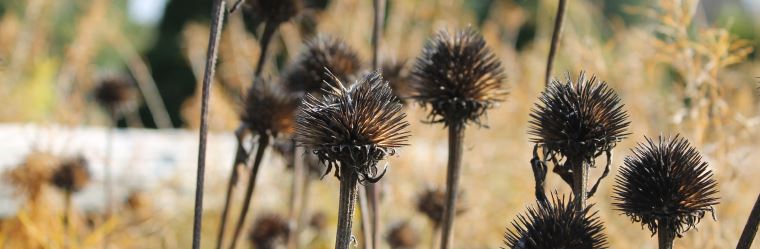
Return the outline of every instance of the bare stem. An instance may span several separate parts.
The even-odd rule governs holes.
[[[672,225],[668,221],[663,219],[658,219],[658,239],[659,249],[673,249],[673,242],[675,238],[675,234]]]
[[[442,225],[441,248],[446,249],[453,248],[454,226],[454,221],[457,208],[456,205],[458,192],[458,188],[461,169],[462,153],[462,145],[464,134],[464,128],[463,124],[457,123],[449,125],[449,151],[446,190],[446,203],[444,210]]]
[[[293,175],[291,191],[291,206],[289,216],[289,224],[293,233],[290,234],[288,238],[288,243],[287,247],[290,249],[296,249],[299,245],[299,240],[298,240],[302,224],[301,219],[302,211],[300,210],[302,207],[301,205],[304,193],[304,188],[306,176],[304,161],[301,156],[304,155],[304,147],[296,146],[294,152]]]
[[[559,6],[556,15],[555,21],[549,53],[547,61],[547,66],[545,76],[545,86],[548,86],[552,72],[553,63],[558,49],[562,31],[565,13],[567,8],[567,0],[559,0]]]
[[[363,238],[363,248],[371,249],[371,243],[372,233],[370,213],[371,213],[371,209],[369,206],[370,192],[368,191],[367,184],[363,187],[359,188],[358,192],[359,204],[361,213],[361,227]]]
[[[568,166],[570,166],[572,170],[573,178],[572,176],[573,182],[572,189],[573,191],[576,211],[580,212],[585,209],[588,197],[587,187],[588,179],[588,171],[589,165],[581,160],[568,159],[567,163],[572,164]]]
[[[748,249],[750,248],[755,237],[758,231],[758,227],[760,223],[760,194],[755,203],[741,236],[736,248],[739,249]]]
[[[335,249],[348,249],[352,239],[352,220],[355,208],[358,186],[358,177],[348,164],[341,167],[340,193],[339,200],[339,206],[338,221],[336,235],[336,240]]]
[[[379,63],[379,53],[380,41],[382,33],[381,32],[385,15],[386,7],[386,0],[373,0],[374,16],[374,20],[372,30],[372,38],[371,42],[372,50],[372,67],[377,70]]]
[[[439,247],[437,241],[440,239],[438,239],[440,236],[441,230],[439,225],[434,223],[435,222],[430,222],[433,224],[431,228],[431,233],[430,244],[432,249],[435,249]]]
[[[260,165],[269,142],[269,136],[264,133],[258,134],[259,139],[255,156],[252,168],[250,172],[250,176],[246,191],[245,197],[241,211],[241,215],[237,221],[233,238],[232,237],[232,242],[229,248],[232,249],[236,248],[237,242],[241,234],[246,219],[253,195],[253,194]]]
[[[114,138],[113,138],[117,123],[117,116],[114,110],[109,110],[109,113],[111,122],[110,126],[107,131],[106,138],[106,155],[104,169],[104,217],[104,221],[108,221],[112,213],[112,197],[113,199],[112,182],[111,163],[112,159]],[[103,241],[104,247],[108,248],[109,240],[109,234],[107,231],[104,235]]]
[[[201,113],[200,119],[199,142],[197,169],[194,212],[193,232],[192,249],[199,249],[201,242],[202,214],[204,181],[206,157],[206,149],[208,126],[208,111],[211,82],[214,76],[216,63],[218,54],[218,46],[222,28],[226,1],[224,0],[215,0],[212,15],[212,20],[206,57],[206,63],[202,85]]]
[[[380,183],[367,183],[365,186],[365,190],[369,206],[366,210],[362,210],[362,215],[368,214],[370,218],[369,235],[365,240],[370,245],[364,248],[371,249],[377,248],[379,237],[380,222],[379,218],[380,214],[379,204],[380,190]],[[372,48],[372,65],[373,69],[377,70],[379,66],[379,52],[380,42],[382,35],[382,27],[386,12],[386,0],[373,0],[374,19],[373,23],[371,44]],[[367,219],[362,219],[364,223]]]
[[[222,247],[227,221],[230,203],[231,203],[233,188],[237,184],[238,180],[238,171],[237,173],[238,166],[242,164],[245,165],[248,159],[248,154],[243,146],[242,141],[243,139],[245,126],[240,126],[235,132],[237,140],[237,147],[236,152],[231,170],[231,172],[227,187],[225,202],[221,216],[221,220],[218,234],[217,239],[217,243],[216,248],[219,249]]]
[[[255,77],[259,77],[261,75],[266,59],[269,44],[273,35],[277,28],[278,24],[274,23],[270,21],[267,21],[261,38],[259,42],[260,44],[260,51],[258,63],[255,70]]]

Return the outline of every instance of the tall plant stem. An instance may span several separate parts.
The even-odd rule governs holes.
[[[110,119],[111,121],[110,126],[107,131],[106,138],[106,152],[104,170],[104,209],[104,217],[105,217],[104,221],[108,221],[112,213],[112,200],[113,196],[112,183],[112,174],[111,170],[112,166],[112,159],[114,138],[114,132],[116,128],[117,122],[117,116],[114,110],[109,110]],[[109,243],[109,234],[107,231],[104,235],[103,242],[105,248],[107,248]]]
[[[548,86],[552,72],[553,63],[558,49],[562,31],[563,27],[565,13],[567,8],[567,0],[559,0],[559,6],[556,14],[552,37],[549,54],[548,56],[545,77],[545,86]]]
[[[216,63],[218,54],[218,46],[222,28],[226,1],[224,0],[214,0],[211,23],[203,82],[202,89],[201,109],[200,120],[199,143],[197,169],[194,212],[192,249],[200,249],[201,240],[202,218],[204,179],[205,172],[206,150],[208,123],[208,111],[211,82],[214,76]]]
[[[585,209],[588,197],[587,187],[588,183],[588,173],[589,165],[582,160],[568,159],[567,163],[571,163],[570,167],[572,168],[573,179],[573,183],[572,187],[574,198],[575,205],[574,206],[576,210],[580,212]]]
[[[257,150],[255,156],[252,168],[250,172],[250,176],[246,191],[245,199],[241,211],[241,215],[237,221],[233,238],[231,244],[229,248],[232,249],[236,248],[237,242],[241,234],[248,212],[251,202],[257,177],[261,162],[263,158],[265,151],[268,146],[269,140],[269,136],[263,132],[258,134],[259,139],[258,140]]]
[[[351,242],[352,222],[357,197],[358,183],[358,176],[348,164],[341,167],[340,193],[339,200],[338,221],[336,235],[336,240],[335,249],[348,249]]]
[[[71,211],[72,213],[72,192],[66,189],[64,199],[64,212],[63,221],[66,240],[65,241],[64,248],[70,248],[73,241],[71,218],[72,218]]]
[[[431,236],[430,243],[431,249],[435,249],[439,247],[437,241],[439,241],[439,239],[441,231],[440,226],[436,224],[433,224],[431,227]]]
[[[658,219],[658,239],[659,249],[673,249],[673,242],[675,238],[675,234],[671,223],[663,219]]]
[[[256,66],[255,73],[255,77],[259,77],[261,74],[266,60],[268,48],[270,41],[278,26],[279,25],[270,21],[266,21],[265,26],[263,33],[259,42],[260,44],[260,52],[258,62]]]
[[[376,70],[379,66],[379,51],[380,43],[382,32],[383,22],[385,17],[386,7],[386,0],[373,0],[374,18],[373,22],[371,43],[372,49],[372,67]]]
[[[248,154],[243,145],[244,132],[247,127],[248,126],[242,125],[236,129],[235,134],[237,141],[237,147],[236,152],[231,170],[231,172],[227,187],[225,202],[221,216],[221,220],[218,234],[217,239],[217,243],[216,248],[219,249],[223,246],[223,240],[226,228],[228,214],[231,201],[232,197],[233,187],[237,185],[238,179],[238,172],[237,170],[239,165],[245,165],[248,159]]]
[[[736,248],[739,249],[749,249],[758,231],[758,227],[760,223],[760,196],[759,194],[746,224],[742,233],[739,241]]]
[[[302,205],[301,205],[304,193],[304,188],[306,176],[303,157],[304,153],[304,147],[296,146],[294,151],[293,174],[293,179],[290,196],[290,204],[291,206],[289,216],[289,222],[293,233],[289,234],[287,247],[290,249],[295,249],[299,247],[299,239],[301,223],[301,211]]]
[[[455,123],[450,125],[449,126],[449,139],[447,175],[446,190],[446,204],[444,209],[442,225],[441,248],[446,249],[453,248],[454,226],[455,213],[457,209],[456,205],[458,192],[458,188],[461,169],[462,153],[462,145],[464,134],[464,124],[460,123]]]
[[[359,188],[358,193],[360,212],[361,210],[361,227],[363,238],[362,243],[364,248],[371,249],[372,231],[372,227],[370,213],[372,212],[369,206],[370,193],[367,186],[370,184],[368,183],[363,187]]]

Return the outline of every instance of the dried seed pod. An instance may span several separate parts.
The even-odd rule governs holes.
[[[656,141],[646,137],[646,143],[642,143],[632,150],[633,154],[625,158],[616,181],[613,198],[616,209],[628,216],[635,222],[640,222],[653,233],[657,233],[661,222],[669,222],[671,231],[679,236],[684,232],[695,226],[704,216],[706,212],[713,212],[713,206],[719,204],[717,186],[712,173],[695,148],[691,147],[687,140],[678,136],[671,138],[665,138],[661,137]]]
[[[388,233],[386,241],[392,249],[411,249],[416,248],[420,243],[420,236],[418,231],[407,222],[401,222],[392,226]]]
[[[317,231],[322,231],[323,229],[324,231],[327,226],[327,216],[324,212],[320,211],[316,211],[318,212],[313,213],[310,219],[309,220],[309,227]]]
[[[240,117],[242,122],[247,126],[249,130],[255,134],[269,134],[275,136],[279,134],[289,134],[293,132],[294,126],[294,114],[298,107],[298,99],[293,95],[284,90],[281,85],[271,80],[265,80],[258,77],[249,89],[245,99],[244,107]]]
[[[81,157],[72,158],[64,160],[53,173],[51,180],[52,185],[64,191],[72,193],[78,192],[88,184],[91,178],[88,166],[88,162],[85,158],[80,156]]]
[[[266,21],[271,22],[277,25],[288,21],[299,14],[305,6],[303,0],[241,0],[244,1],[243,10],[247,12],[252,16],[256,18],[261,18]]]
[[[94,96],[97,102],[111,115],[115,117],[131,111],[137,107],[137,100],[138,94],[131,80],[123,76],[113,76],[102,79],[94,91]]]
[[[254,247],[258,249],[271,249],[276,248],[275,245],[284,242],[289,234],[290,230],[287,220],[280,216],[275,214],[266,214],[268,215],[263,215],[257,218],[250,233],[249,238]]]
[[[613,149],[617,143],[628,135],[626,131],[629,125],[628,116],[621,103],[620,99],[614,91],[608,87],[606,83],[597,81],[596,76],[586,79],[585,74],[581,73],[578,79],[574,82],[569,76],[564,84],[554,79],[539,98],[540,102],[532,109],[529,134],[533,136],[532,142],[540,145],[550,153],[556,153],[569,158],[581,159],[589,163],[601,153]]]
[[[3,172],[3,178],[15,188],[16,188],[19,194],[27,195],[32,200],[36,199],[45,185],[48,184],[52,176],[53,169],[59,164],[59,159],[50,153],[34,151],[29,153],[21,164],[15,168],[9,171]]]
[[[473,122],[481,125],[480,119],[485,115],[486,111],[494,106],[496,102],[501,102],[508,92],[501,86],[506,77],[502,66],[495,54],[487,47],[484,38],[471,27],[451,34],[445,30],[440,31],[431,39],[427,42],[422,53],[417,59],[412,71],[414,93],[412,98],[430,109],[429,122],[442,122],[448,126],[457,123]]]
[[[324,73],[326,68],[328,70],[342,82],[347,82],[353,74],[357,73],[361,67],[361,63],[355,50],[352,48],[340,38],[322,34],[308,41],[304,50],[300,52],[295,62],[288,66],[283,74],[284,80],[288,90],[292,92],[313,93],[317,92],[324,86],[324,82],[332,82],[333,79]]]
[[[444,209],[446,199],[446,194],[444,190],[439,188],[429,187],[419,194],[416,199],[417,211],[425,215],[433,224],[436,227],[440,226],[441,222],[442,222]],[[464,198],[458,198],[458,201],[456,214],[460,214],[466,211],[462,204]],[[459,195],[461,196],[461,192]]]
[[[328,166],[325,175],[329,172],[333,166],[338,167],[344,166],[353,168],[359,177],[359,181],[368,181],[373,182],[379,179],[383,175],[378,173],[376,164],[387,155],[393,155],[396,149],[405,145],[409,136],[408,123],[405,119],[406,114],[402,112],[402,107],[380,75],[376,72],[366,76],[351,86],[345,86],[337,76],[329,74],[330,79],[328,87],[324,89],[322,98],[311,94],[307,96],[302,105],[302,110],[297,114],[296,139],[300,146],[305,146],[318,156],[319,160]],[[337,173],[341,171],[336,169],[336,176],[340,177]]]
[[[576,249],[588,249],[607,248],[607,239],[603,232],[603,224],[595,214],[590,212],[591,204],[580,212],[575,211],[573,202],[553,194],[550,203],[537,202],[537,206],[528,208],[526,213],[518,215],[517,219],[512,221],[513,229],[506,232],[504,242],[507,248],[516,249],[553,249],[557,248]]]
[[[404,60],[399,61],[395,60],[388,60],[381,63],[381,71],[384,79],[389,82],[390,87],[391,87],[394,94],[402,103],[406,103],[406,100],[413,95],[411,84],[411,77],[409,68],[406,61]]]

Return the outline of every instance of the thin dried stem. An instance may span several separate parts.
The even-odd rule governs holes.
[[[268,47],[272,37],[277,30],[278,24],[270,21],[267,21],[261,38],[259,42],[260,44],[260,52],[258,62],[256,66],[255,73],[255,77],[259,77],[263,70],[265,63],[267,55]]]
[[[372,249],[377,248],[379,237],[380,222],[379,218],[380,214],[379,203],[380,191],[381,189],[379,183],[367,183],[365,186],[365,191],[367,195],[367,199],[369,206],[367,210],[362,209],[362,215],[368,214],[370,216],[369,237],[364,239],[370,243],[367,249]],[[371,44],[372,48],[372,66],[375,71],[379,68],[379,50],[382,33],[383,23],[386,12],[386,0],[373,0],[374,19],[373,23]],[[367,219],[362,218],[363,222]]]
[[[227,221],[230,203],[231,203],[233,188],[237,184],[238,180],[238,166],[245,165],[249,157],[248,153],[243,146],[242,142],[245,135],[244,132],[247,127],[248,126],[242,125],[235,130],[235,135],[237,139],[237,147],[236,152],[231,170],[231,172],[227,187],[225,202],[221,216],[221,220],[218,234],[217,239],[217,243],[216,248],[219,249],[223,246],[223,240],[226,228]]]
[[[748,249],[750,248],[755,237],[758,231],[758,227],[760,223],[760,194],[759,194],[746,224],[742,233],[739,241],[736,248],[739,249]]]
[[[554,60],[558,49],[562,31],[563,27],[565,13],[567,8],[567,0],[559,0],[559,6],[556,15],[555,22],[553,30],[552,37],[549,54],[548,56],[545,77],[545,86],[549,86]]]
[[[336,240],[335,249],[348,249],[352,240],[352,221],[357,197],[358,183],[358,176],[356,172],[351,169],[353,168],[345,164],[341,169],[340,191],[339,202],[338,221],[336,235]]]
[[[288,238],[288,242],[287,247],[291,249],[296,249],[299,245],[299,235],[301,230],[300,228],[302,225],[301,220],[301,216],[303,213],[301,209],[303,206],[301,206],[304,193],[304,187],[306,179],[306,172],[303,157],[305,151],[303,147],[297,146],[294,150],[293,175],[291,191],[291,206],[289,216],[289,224],[293,232]]]
[[[266,133],[262,133],[258,134],[259,139],[256,152],[252,168],[250,172],[250,176],[242,209],[241,210],[241,216],[238,218],[231,244],[229,248],[232,249],[236,248],[236,246],[243,229],[251,202],[253,194],[260,165],[269,142],[269,137]]]
[[[444,210],[442,225],[441,248],[446,249],[453,248],[454,227],[454,223],[457,207],[456,208],[459,180],[461,172],[462,150],[463,149],[462,145],[464,134],[464,124],[460,123],[454,123],[449,126],[449,138],[447,179],[446,192],[446,203]]]
[[[106,138],[106,152],[104,170],[104,206],[105,208],[104,213],[105,221],[109,220],[111,216],[113,207],[112,206],[113,191],[112,190],[112,176],[111,169],[112,165],[113,148],[114,138],[113,138],[117,123],[117,116],[113,110],[109,110],[110,120],[110,126],[107,131]],[[107,231],[104,235],[103,242],[105,248],[107,248],[109,243],[109,234]]]
[[[588,175],[589,165],[581,160],[575,160],[568,158],[567,163],[572,170],[573,176],[573,183],[572,188],[574,196],[574,200],[575,204],[574,207],[576,211],[580,212],[584,210],[587,204],[588,194],[587,190],[588,180]]]
[[[672,224],[666,219],[659,219],[658,222],[658,239],[659,249],[673,249],[673,244],[675,237],[675,233],[673,230]]]
[[[361,227],[363,238],[362,245],[363,243],[363,248],[367,248],[369,249],[373,246],[371,245],[372,235],[372,229],[370,213],[372,212],[369,206],[369,201],[371,193],[369,192],[368,185],[371,183],[367,183],[364,187],[359,188],[358,193],[360,212],[361,210]]]
[[[201,242],[202,214],[204,181],[206,157],[206,149],[208,126],[208,117],[209,101],[211,82],[215,73],[215,66],[218,55],[218,46],[222,28],[226,1],[224,0],[215,0],[212,15],[212,20],[206,57],[206,63],[202,85],[201,113],[200,119],[199,142],[197,169],[194,212],[193,232],[192,249],[199,249]]]

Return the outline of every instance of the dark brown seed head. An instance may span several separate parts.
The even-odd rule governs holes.
[[[389,82],[389,84],[397,98],[403,102],[401,103],[406,103],[406,100],[413,95],[411,84],[411,79],[409,67],[407,65],[409,64],[404,60],[400,61],[392,60],[387,60],[389,61],[384,61],[381,65],[382,74],[384,79]]]
[[[245,98],[244,109],[240,116],[242,122],[247,125],[249,130],[257,134],[269,134],[273,135],[282,134],[289,134],[293,132],[294,126],[294,114],[298,106],[298,99],[283,89],[282,85],[270,80],[264,80],[259,77],[249,89]]]
[[[309,226],[313,229],[318,231],[322,231],[326,229],[327,225],[327,216],[324,212],[320,211],[316,211],[318,212],[313,213],[309,221]]]
[[[429,187],[419,194],[418,194],[416,202],[417,207],[417,211],[425,215],[433,225],[437,227],[441,224],[446,200],[446,194],[444,190],[439,188]],[[461,193],[458,199],[456,215],[463,213],[466,210],[463,204],[463,199]]]
[[[276,248],[276,245],[282,243],[286,240],[290,230],[286,219],[276,214],[266,214],[257,218],[250,233],[249,238],[254,247],[258,249],[271,249]]]
[[[501,102],[507,93],[502,87],[502,83],[506,78],[501,64],[496,56],[487,46],[482,36],[473,29],[469,28],[452,34],[444,30],[440,31],[431,39],[427,43],[422,53],[417,59],[412,71],[413,82],[412,87],[416,93],[412,97],[420,103],[430,109],[429,122],[443,122],[446,126],[458,123],[463,124],[470,122],[481,124],[480,120],[488,109],[492,108],[497,102]]]
[[[673,225],[674,232],[679,235],[693,227],[703,218],[706,212],[713,212],[713,206],[719,203],[717,195],[718,191],[713,175],[707,163],[703,161],[698,151],[690,145],[686,139],[677,136],[673,138],[659,137],[658,142],[646,137],[646,144],[640,144],[632,150],[633,154],[624,158],[624,165],[616,179],[616,184],[614,188],[613,205],[636,222],[640,222],[648,228],[653,234],[657,232],[659,222],[666,221]]]
[[[411,226],[408,222],[401,222],[392,226],[387,235],[386,240],[389,245],[391,249],[412,249],[417,248],[420,242],[420,236],[417,230]]]
[[[110,76],[101,80],[94,92],[94,96],[97,102],[113,116],[123,115],[123,114],[132,110],[137,107],[137,100],[138,94],[133,85],[132,81],[124,76]]]
[[[610,150],[620,141],[628,135],[626,131],[629,125],[628,116],[616,93],[608,87],[606,83],[597,81],[595,75],[587,80],[583,72],[575,82],[569,77],[564,83],[554,80],[541,95],[531,114],[530,129],[529,133],[533,136],[532,141],[542,146],[551,153],[557,153],[564,157],[582,159],[588,162],[592,161],[599,153]]]
[[[325,69],[329,70],[335,76],[342,82],[348,82],[350,76],[358,72],[361,67],[361,63],[354,49],[347,44],[342,39],[323,34],[316,37],[306,43],[306,47],[298,56],[295,62],[288,66],[283,74],[288,90],[293,92],[312,93],[316,93],[324,86],[324,82],[332,82],[333,80],[325,74]]]
[[[408,123],[405,119],[406,115],[402,110],[402,106],[395,97],[387,83],[383,81],[381,76],[376,72],[365,76],[349,87],[340,81],[336,76],[332,75],[328,87],[324,89],[322,98],[309,94],[303,102],[301,110],[297,115],[296,140],[300,146],[304,146],[318,156],[319,160],[328,166],[328,172],[332,166],[339,167],[351,167],[358,176],[360,181],[368,180],[373,182],[379,179],[376,164],[386,156],[395,154],[396,149],[406,145],[409,136]]]
[[[551,203],[537,203],[536,207],[529,207],[526,213],[518,215],[517,219],[512,221],[512,229],[505,232],[505,242],[506,248],[515,249],[554,249],[558,248],[569,249],[590,249],[607,248],[607,240],[603,232],[603,225],[595,213],[590,213],[590,209],[593,205],[588,206],[582,212],[577,212],[573,206],[573,202],[553,194]]]
[[[246,0],[245,4],[243,6],[245,11],[255,18],[261,18],[265,21],[271,22],[275,25],[286,22],[300,13],[304,7],[304,3],[303,0]]]
[[[9,171],[3,172],[2,180],[9,183],[15,188],[16,188],[19,194],[27,195],[32,200],[36,199],[40,194],[44,186],[49,183],[52,176],[53,169],[60,163],[58,158],[47,152],[34,151],[29,153],[21,164],[15,168]]]
[[[88,167],[88,163],[85,158],[80,156],[75,158],[65,159],[53,173],[51,181],[54,186],[64,191],[73,193],[79,191],[89,183],[91,176]]]

